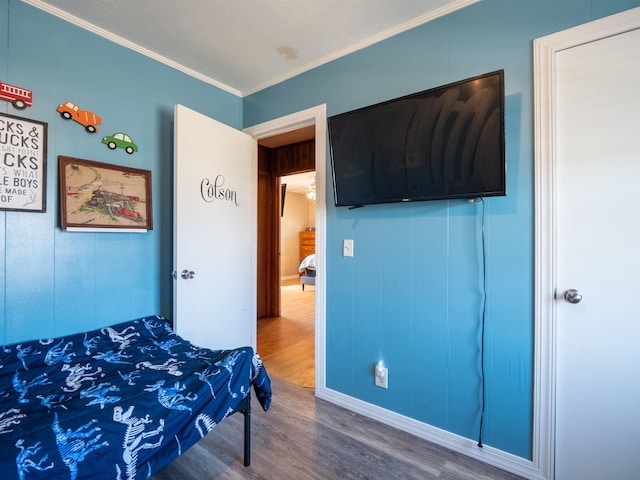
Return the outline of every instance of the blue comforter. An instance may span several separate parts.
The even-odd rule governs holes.
[[[249,347],[220,351],[199,348],[175,334],[165,319],[153,316],[62,338],[34,341],[0,348],[0,470],[2,479],[143,479],[164,466],[194,444],[226,417],[236,411],[252,386],[262,406],[266,411],[271,399],[270,380],[257,354]]]

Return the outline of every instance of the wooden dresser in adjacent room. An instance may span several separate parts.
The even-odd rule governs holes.
[[[315,231],[300,231],[300,263],[307,256],[311,254],[315,253]]]

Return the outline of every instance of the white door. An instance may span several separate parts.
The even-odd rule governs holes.
[[[556,435],[555,480],[628,480],[640,478],[640,212],[637,201],[640,187],[640,29],[559,51],[556,56],[557,168],[556,200],[557,306]],[[579,303],[571,303],[562,297],[569,289],[576,289],[583,298]]]
[[[257,145],[255,140],[246,134],[180,105],[176,105],[174,115],[174,264],[174,317],[176,332],[199,346],[221,349],[243,346],[256,346],[256,272],[255,245],[256,233]]]

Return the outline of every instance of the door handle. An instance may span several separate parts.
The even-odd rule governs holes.
[[[186,269],[181,272],[181,278],[185,279],[193,279],[195,275],[195,272]]]
[[[582,293],[579,291],[575,289],[568,289],[563,293],[563,297],[566,302],[573,304],[577,304],[581,302],[583,298]]]

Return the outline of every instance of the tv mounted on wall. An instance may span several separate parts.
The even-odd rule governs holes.
[[[336,206],[357,207],[372,204],[506,195],[504,70],[500,70],[330,117],[328,123],[335,202]]]

